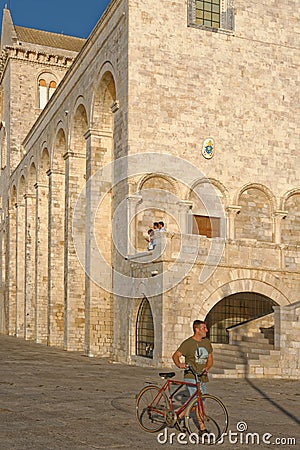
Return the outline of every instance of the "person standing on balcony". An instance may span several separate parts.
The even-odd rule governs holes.
[[[161,231],[166,231],[166,229],[163,221],[159,221],[161,222],[158,222],[158,230]]]

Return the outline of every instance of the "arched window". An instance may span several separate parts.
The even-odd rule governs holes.
[[[218,302],[209,312],[205,320],[209,331],[208,336],[213,343],[228,343],[228,335],[227,328],[244,322],[256,318],[269,314],[273,312],[273,306],[277,304],[271,299],[261,294],[253,292],[242,292],[227,296]]]
[[[150,305],[148,299],[144,298],[140,306],[138,313],[136,325],[136,355],[149,358],[153,358],[154,342],[154,327],[152,313]]]
[[[39,108],[42,109],[44,108],[56,89],[57,85],[57,82],[53,80],[53,75],[49,73],[43,73],[39,79],[38,81],[39,97]]]

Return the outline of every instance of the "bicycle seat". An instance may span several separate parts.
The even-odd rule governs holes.
[[[164,379],[171,378],[173,378],[175,376],[175,372],[170,372],[166,373],[159,373],[159,376]]]

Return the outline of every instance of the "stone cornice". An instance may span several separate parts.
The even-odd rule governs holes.
[[[77,54],[74,55],[74,57],[43,52],[39,50],[30,50],[25,47],[17,46],[6,46],[5,50],[1,56],[0,73],[0,78],[1,80],[4,73],[9,60],[10,59],[18,60],[23,61],[27,61],[31,63],[35,63],[41,65],[49,66],[62,67],[68,69],[76,58]]]
[[[69,56],[55,54],[53,53],[48,53],[37,50],[30,50],[25,47],[14,47],[6,46],[5,49],[7,52],[7,58],[19,59],[24,60],[28,60],[34,62],[44,63],[54,65],[58,65],[66,67],[69,67],[72,63],[77,55],[73,58]]]

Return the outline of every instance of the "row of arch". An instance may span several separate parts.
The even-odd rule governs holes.
[[[55,132],[51,133],[52,122],[44,135],[50,136],[50,141],[42,137],[39,149],[36,145],[25,156],[10,178],[10,187],[4,209],[1,226],[2,291],[5,297],[7,328],[10,334],[69,349],[111,355],[113,315],[111,298],[97,286],[91,284],[77,258],[72,237],[72,216],[78,196],[85,184],[87,177],[112,158],[113,144],[113,112],[111,107],[116,100],[116,92],[113,74],[105,70],[93,99],[92,112],[83,96],[78,97],[74,105],[74,111],[64,111],[65,120],[58,120]],[[81,215],[82,222],[85,223],[86,210],[84,206]],[[97,298],[97,308],[90,308],[89,304]],[[102,218],[106,224],[109,220],[109,211],[106,216]],[[107,253],[108,261],[111,256],[108,248]]]
[[[184,205],[185,201],[186,209],[195,216],[209,216],[215,219],[219,217],[221,221],[227,218],[227,238],[234,239],[248,239],[279,244],[294,245],[300,245],[300,189],[292,189],[285,193],[282,197],[278,198],[266,186],[256,183],[250,183],[243,186],[232,196],[225,186],[217,180],[204,178],[194,182],[193,187],[189,189],[181,183],[171,179],[161,174],[151,174],[141,179],[137,184],[140,195],[144,200],[143,192],[149,192],[151,197],[151,190],[158,192],[156,200],[156,208],[169,214],[168,230],[176,232],[176,228],[172,221],[171,207],[168,212],[164,204],[167,198],[159,195],[159,191],[164,192],[168,191]],[[145,215],[146,219],[139,220],[143,228],[149,218]]]
[[[237,189],[235,193],[231,194],[224,184],[215,178],[206,178],[206,177],[195,181],[190,189],[185,189],[186,192],[183,195],[183,200],[191,200],[191,193],[199,186],[208,183],[212,185],[216,190],[219,196],[222,198],[224,207],[225,208],[231,205],[240,205],[241,197],[244,193],[246,191],[250,189],[255,189],[264,194],[270,206],[272,212],[279,210],[285,210],[288,199],[294,195],[300,195],[300,188],[294,188],[288,191],[278,198],[276,196],[267,186],[259,183],[248,183]],[[168,190],[176,195],[180,195],[182,188],[176,181],[162,174],[150,174],[141,178],[137,184],[137,191],[153,187],[153,181],[155,181],[157,188]]]

